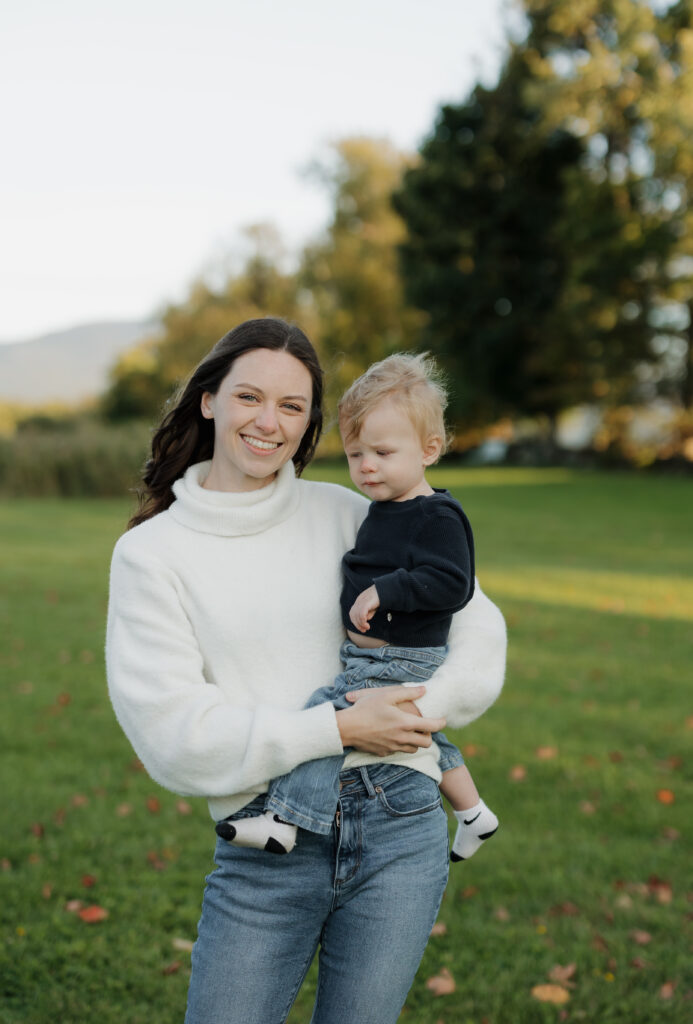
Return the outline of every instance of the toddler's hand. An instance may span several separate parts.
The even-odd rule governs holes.
[[[375,611],[380,606],[380,602],[375,585],[372,585],[359,594],[351,608],[349,614],[352,624],[361,632],[367,632],[370,628],[368,620],[372,618]]]

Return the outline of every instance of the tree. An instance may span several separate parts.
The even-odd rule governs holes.
[[[300,274],[301,285],[310,294],[316,317],[319,348],[329,368],[328,393],[332,400],[371,363],[394,351],[414,348],[424,316],[406,305],[398,269],[397,246],[405,237],[404,225],[391,206],[390,195],[400,182],[408,159],[387,142],[368,138],[349,138],[334,144],[330,159],[313,165],[312,174],[330,191],[333,209],[332,217],[324,236],[305,248]]]
[[[656,349],[656,313],[672,290],[671,259],[680,236],[681,212],[672,203],[672,175],[667,176],[659,134],[665,105],[672,99],[670,79],[682,85],[681,75],[666,70],[670,63],[662,39],[673,31],[668,21],[638,0],[526,0],[527,38],[512,45],[495,89],[476,88],[465,104],[443,107],[431,138],[423,146],[420,165],[407,173],[395,203],[407,223],[408,239],[401,250],[408,297],[431,315],[427,343],[439,352],[458,380],[456,412],[461,417],[478,420],[505,412],[554,413],[563,406],[596,397],[617,400],[634,394],[646,371],[662,361]]]

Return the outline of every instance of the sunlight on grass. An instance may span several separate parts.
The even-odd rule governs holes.
[[[497,600],[504,598],[526,599],[533,602],[574,607],[615,614],[641,615],[652,618],[693,621],[693,580],[680,577],[648,575],[626,572],[608,572],[573,568],[524,565],[514,565],[511,573],[488,567],[483,573],[483,587]]]

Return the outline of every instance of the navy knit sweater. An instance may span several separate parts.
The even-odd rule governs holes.
[[[355,547],[344,556],[342,564],[344,581],[341,596],[342,619],[347,630],[358,632],[349,618],[349,610],[359,593],[374,583],[381,603],[371,620],[368,635],[396,646],[415,647],[440,646],[446,644],[452,615],[470,600],[474,591],[474,547],[471,526],[459,503],[446,491],[437,489],[434,494],[405,501],[373,502],[356,538]]]

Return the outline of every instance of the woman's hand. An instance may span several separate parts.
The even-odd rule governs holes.
[[[429,747],[431,743],[431,733],[442,730],[446,724],[444,718],[423,718],[415,707],[416,714],[401,709],[408,704],[425,693],[425,686],[388,686],[352,692],[347,696],[354,704],[353,708],[337,711],[336,715],[343,746],[350,747],[380,756],[385,756],[397,752],[415,753],[420,747]]]

